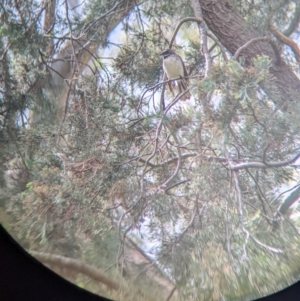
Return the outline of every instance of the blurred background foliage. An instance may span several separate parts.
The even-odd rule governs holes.
[[[248,45],[258,52],[249,64],[243,53],[237,58],[221,42],[217,32],[206,26],[208,53],[203,50],[204,41],[195,22],[184,22],[177,34],[173,47],[184,59],[190,77],[192,98],[189,102],[172,102],[175,96],[162,84],[163,74],[159,53],[168,47],[176,25],[185,17],[199,17],[195,8],[196,1],[93,1],[37,1],[4,0],[0,5],[0,220],[10,232],[28,251],[74,259],[103,273],[120,284],[120,289],[106,285],[86,274],[65,266],[63,260],[46,264],[81,287],[117,300],[246,300],[271,293],[299,279],[299,177],[297,160],[299,155],[300,107],[297,92],[293,101],[284,98],[270,69],[276,65],[275,59],[260,51],[261,43],[276,50],[283,66],[299,78],[299,64],[290,47],[279,40],[269,26],[270,22],[288,38],[299,41],[300,1],[219,1],[226,12],[240,16],[246,31],[256,30],[258,37],[272,36],[272,47],[265,41]],[[211,1],[199,0],[204,18]],[[209,72],[205,63],[208,54],[212,60]],[[225,17],[213,20],[217,24],[229,22]]]

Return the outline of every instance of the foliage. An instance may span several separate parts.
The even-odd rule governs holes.
[[[75,15],[66,7],[65,13],[56,7],[57,16],[51,32],[45,33],[40,20],[47,15],[42,4],[28,1],[18,7],[6,0],[2,5],[0,50],[3,54],[0,62],[1,80],[0,105],[1,113],[1,167],[3,175],[24,186],[18,192],[3,188],[0,198],[6,200],[5,211],[13,220],[12,230],[28,249],[60,254],[85,261],[118,277],[132,270],[124,252],[126,235],[131,237],[158,262],[157,266],[164,276],[174,281],[179,295],[185,300],[202,300],[241,299],[266,294],[295,280],[299,266],[299,232],[288,215],[278,215],[278,208],[288,190],[284,185],[295,185],[300,181],[295,168],[299,152],[300,102],[287,103],[281,99],[272,99],[263,89],[267,86],[277,92],[276,81],[269,71],[273,63],[268,56],[258,53],[250,65],[226,51],[209,39],[209,48],[212,61],[210,71],[205,78],[205,51],[201,51],[203,42],[202,37],[188,39],[190,34],[198,34],[196,25],[190,22],[181,27],[180,35],[174,48],[182,55],[189,71],[193,99],[188,103],[178,102],[161,82],[163,77],[159,52],[167,47],[176,22],[195,13],[189,1],[147,1],[143,3],[130,2],[125,15],[122,1],[90,1]],[[282,32],[293,20],[296,2],[275,1],[277,5],[262,1],[233,1],[248,26],[256,27],[264,37],[268,34],[267,14]],[[71,63],[73,71],[61,79],[59,88],[54,84],[57,77],[54,66],[62,61]],[[291,52],[286,48],[280,48],[282,59],[298,75]],[[63,106],[63,118],[57,118],[55,104],[63,95],[68,100]],[[94,42],[101,51],[92,53],[86,63],[80,60]],[[15,162],[14,174],[6,172],[5,163],[14,158]],[[139,289],[148,291],[155,281],[140,277],[146,283]],[[30,108],[39,122],[27,120]],[[131,283],[139,276],[130,274],[124,277]],[[104,53],[118,53],[109,59]],[[47,48],[52,42],[52,51],[47,54]],[[118,23],[118,32],[112,33]],[[60,59],[68,49],[68,55]]]

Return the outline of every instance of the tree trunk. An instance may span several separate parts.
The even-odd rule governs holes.
[[[233,55],[240,47],[244,45],[252,39],[257,38],[262,36],[250,25],[244,19],[227,0],[199,0],[201,4],[204,20],[211,31],[217,36],[219,40],[227,49]],[[298,78],[283,60],[279,61],[274,52],[269,42],[260,41],[252,44],[241,52],[241,55],[244,56],[246,64],[251,65],[251,60],[259,55],[268,55],[272,61],[272,65],[269,72],[274,76],[274,84],[270,85],[265,82],[261,84],[262,89],[267,93],[270,98],[276,102],[277,100],[287,101],[285,100],[291,101],[296,99],[300,92],[300,82]]]

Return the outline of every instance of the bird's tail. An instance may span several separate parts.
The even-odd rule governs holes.
[[[190,99],[191,95],[192,94],[188,91],[186,91],[188,89],[188,82],[183,79],[178,81],[179,93],[180,94],[186,90],[185,94],[181,96],[180,100],[183,101]]]

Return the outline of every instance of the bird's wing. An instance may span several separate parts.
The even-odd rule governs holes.
[[[186,77],[185,81],[188,88],[189,85],[189,81],[188,76],[189,76],[186,69],[185,65],[181,57],[179,56],[178,56],[180,59],[183,66],[184,72],[184,77]]]

